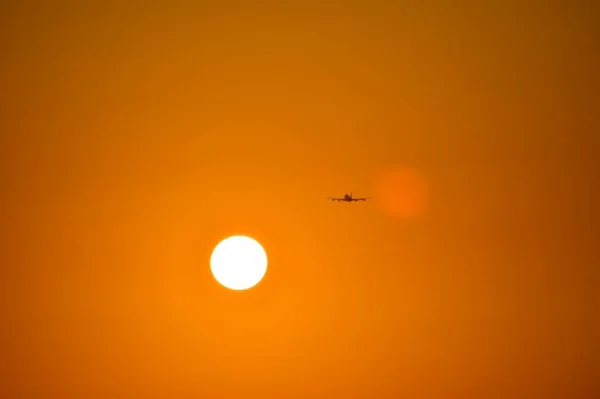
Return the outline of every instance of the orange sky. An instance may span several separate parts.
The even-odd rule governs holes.
[[[267,3],[133,2],[2,2],[0,9],[1,71],[0,122],[1,312],[1,397],[74,398],[589,398],[600,394],[599,251],[599,55],[598,8],[593,1],[513,1],[327,2]],[[247,234],[262,242],[271,262],[265,279],[251,291],[232,292],[216,284],[209,271],[210,252],[221,239],[234,234]],[[375,198],[372,202],[349,204],[326,201],[347,192]]]

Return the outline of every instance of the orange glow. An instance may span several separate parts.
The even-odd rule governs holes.
[[[208,1],[4,0],[0,8],[0,398],[119,399],[123,398],[280,399],[528,399],[599,398],[600,206],[600,74],[598,1],[326,1]],[[268,252],[268,271],[257,286],[239,293],[217,284],[208,264],[218,241],[237,233],[253,236]],[[373,198],[363,203],[334,203],[326,198],[346,193]]]
[[[395,218],[413,218],[419,216],[426,209],[428,198],[428,186],[425,180],[419,172],[412,168],[404,167],[392,167],[382,171],[377,181],[378,199],[380,205],[386,213]]]

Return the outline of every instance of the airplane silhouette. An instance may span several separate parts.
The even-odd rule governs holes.
[[[346,202],[361,201],[366,201],[367,199],[371,199],[371,197],[355,198],[352,197],[352,193],[348,194],[345,194],[343,198],[341,198],[327,197],[327,198],[332,200],[333,201],[338,201],[338,202],[342,201]]]

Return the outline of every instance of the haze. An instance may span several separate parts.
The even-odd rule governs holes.
[[[4,1],[0,7],[1,69],[0,141],[1,311],[1,397],[74,398],[591,398],[600,396],[598,322],[599,90],[598,8],[593,1],[275,2],[50,2]],[[216,284],[209,271],[209,255],[220,239],[242,233],[258,239],[269,255],[269,272],[256,288],[236,294]],[[418,174],[428,195],[419,197],[409,186],[382,187],[382,175],[397,166]],[[413,212],[391,213],[381,195],[392,192],[421,205]],[[375,198],[365,203],[336,203],[325,198],[346,193]]]

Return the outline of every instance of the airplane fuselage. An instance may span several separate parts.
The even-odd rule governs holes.
[[[339,201],[347,202],[366,201],[364,200],[370,199],[370,197],[362,198],[353,198],[351,192],[350,194],[346,193],[343,197],[339,198],[329,198],[333,201],[336,201],[341,202]]]

